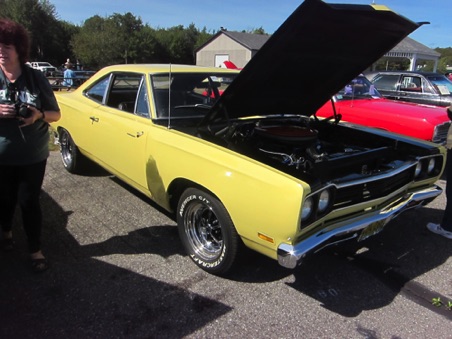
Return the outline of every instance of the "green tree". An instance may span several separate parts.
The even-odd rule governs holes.
[[[450,70],[448,70],[448,67],[452,67],[452,47],[447,47],[449,48],[435,48],[435,50],[441,54],[441,56],[438,63],[438,72],[445,73],[448,71],[450,72]]]
[[[383,57],[377,61],[374,66],[376,71],[377,70],[406,70],[409,68],[410,64],[410,60],[407,58],[385,57]]]
[[[55,7],[48,0],[0,0],[0,17],[5,17],[20,23],[30,32],[31,41],[30,52],[30,56],[32,60],[44,60],[54,63],[62,57],[62,53],[66,53],[71,52],[63,47],[64,43],[64,34],[63,34],[65,27],[56,17]]]
[[[212,38],[212,36],[216,33],[210,33],[208,32],[206,27],[205,27],[200,31],[198,30],[196,42],[194,46],[194,50],[196,50],[203,45],[210,39]]]
[[[267,35],[267,34],[262,26],[258,28],[254,28],[249,30],[244,30],[241,32],[245,33],[258,34],[263,35]]]
[[[106,20],[110,21],[117,31],[118,37],[119,37],[118,46],[117,46],[122,56],[124,64],[134,60],[137,56],[137,50],[136,46],[140,43],[139,38],[141,30],[143,26],[141,19],[134,16],[129,12],[123,15],[115,13]]]
[[[56,54],[58,57],[58,63],[54,64],[57,66],[63,63],[68,58],[76,62],[78,58],[77,58],[72,49],[70,42],[73,36],[79,32],[80,27],[64,21],[59,21],[60,28],[56,35],[55,45],[58,50]]]
[[[143,25],[141,19],[136,17],[129,13],[122,15],[116,13],[108,17],[103,18],[96,16],[89,18],[72,38],[71,42],[75,55],[86,65],[97,68],[112,64],[126,63],[162,62],[165,57],[165,52],[157,38],[155,30],[146,25]]]
[[[133,49],[134,61],[137,63],[160,63],[165,62],[167,55],[166,49],[162,45],[158,40],[156,36],[156,31],[146,24],[140,31],[137,36],[136,40],[133,44]]]
[[[167,29],[160,29],[156,31],[156,35],[157,39],[166,51],[166,59],[164,62],[188,64],[195,64],[195,57],[194,52],[196,47],[207,41],[207,35],[206,31],[200,32],[193,23],[186,28],[182,25],[175,26]]]
[[[121,37],[118,29],[114,22],[96,15],[85,21],[78,33],[73,36],[71,43],[74,53],[81,62],[92,67],[97,68],[110,64],[123,63],[123,53]]]

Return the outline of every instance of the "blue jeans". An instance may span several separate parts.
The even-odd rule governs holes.
[[[45,171],[47,159],[43,161],[35,164],[29,165],[14,166],[0,165],[0,225],[3,232],[8,232],[12,230],[12,226],[15,209],[17,204],[20,206],[22,217],[23,226],[27,237],[29,252],[34,253],[40,250],[41,243],[42,215],[39,199]]]

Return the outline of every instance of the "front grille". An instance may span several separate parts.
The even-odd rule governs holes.
[[[411,166],[400,172],[394,175],[381,178],[374,181],[362,182],[352,185],[344,187],[339,186],[336,192],[334,208],[341,208],[384,197],[406,185],[414,180],[414,173],[415,167]]]
[[[442,124],[436,126],[434,130],[432,141],[436,143],[442,143],[446,141],[447,137],[448,130],[450,126],[450,122],[446,122]]]

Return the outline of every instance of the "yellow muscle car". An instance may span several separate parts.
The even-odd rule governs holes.
[[[307,254],[346,239],[363,240],[382,230],[388,222],[405,210],[424,205],[442,192],[434,183],[442,173],[445,162],[445,148],[432,143],[341,122],[339,115],[324,119],[316,118],[316,110],[361,72],[399,42],[419,25],[381,6],[330,4],[317,0],[305,0],[241,71],[180,65],[117,65],[104,68],[73,92],[56,94],[62,113],[61,120],[53,124],[59,135],[63,164],[70,173],[83,171],[87,158],[97,163],[168,210],[175,213],[181,239],[188,254],[199,267],[213,274],[226,274],[236,261],[240,247],[244,245],[276,260],[285,267],[294,268]]]

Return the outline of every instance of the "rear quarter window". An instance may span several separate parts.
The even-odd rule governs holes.
[[[372,81],[377,89],[384,90],[390,90],[394,91],[398,89],[397,88],[399,77],[398,75],[377,75]]]
[[[106,95],[106,90],[108,86],[110,80],[109,76],[106,76],[92,86],[86,91],[85,90],[85,95],[90,98],[97,102],[102,103],[105,95]]]

